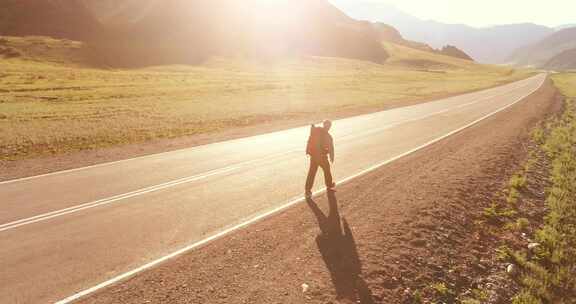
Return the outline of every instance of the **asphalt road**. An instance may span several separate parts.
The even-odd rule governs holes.
[[[105,282],[110,283],[122,275],[135,274],[159,259],[192,247],[196,243],[298,201],[302,195],[307,163],[304,152],[309,126],[241,139],[47,175],[0,183],[0,303],[49,303],[68,298],[65,302],[74,299],[76,294]],[[335,179],[344,181],[456,132],[521,100],[539,88],[547,76],[539,75],[534,77],[504,86],[427,103],[336,121],[332,131],[336,146]],[[320,172],[315,183],[318,191],[323,181]]]

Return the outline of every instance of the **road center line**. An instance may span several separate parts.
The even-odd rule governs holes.
[[[261,159],[247,161],[234,165],[209,171],[204,173],[175,180],[125,193],[102,199],[46,213],[0,225],[0,232],[2,232],[23,226],[43,221],[92,208],[113,203],[122,200],[162,190],[183,184],[197,181],[221,174],[227,173],[239,169],[256,162],[263,161],[270,158],[277,157],[298,151],[299,150],[292,150],[283,152],[271,155]]]

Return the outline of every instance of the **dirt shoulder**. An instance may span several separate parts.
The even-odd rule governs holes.
[[[264,119],[255,124],[221,131],[214,133],[208,133],[154,141],[81,151],[12,161],[6,160],[0,160],[0,182],[13,179],[88,166],[148,155],[230,140],[278,131],[303,126],[326,119],[339,119],[423,103],[431,101],[472,92],[470,91],[448,94],[438,94],[424,98],[416,98],[399,101],[383,106],[376,107],[372,106],[360,107],[352,109],[337,109],[322,113],[301,113],[274,120],[270,119]],[[505,82],[484,89],[486,89],[506,84]]]
[[[524,146],[531,128],[548,114],[558,111],[561,104],[549,80],[542,89],[518,104],[456,135],[341,186],[335,196],[322,196],[306,204],[301,204],[182,256],[85,299],[80,303],[412,303],[419,290],[438,282],[456,282],[450,292],[461,293],[473,286],[474,274],[483,271],[482,261],[486,254],[486,246],[474,221],[528,155]]]

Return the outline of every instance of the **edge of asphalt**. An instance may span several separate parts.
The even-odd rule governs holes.
[[[54,303],[59,304],[65,304],[72,303],[96,292],[132,277],[137,274],[150,269],[156,266],[190,251],[198,248],[238,230],[249,226],[255,223],[279,213],[295,205],[305,201],[305,197],[299,196],[276,208],[254,217],[244,222],[217,233],[200,241],[196,242],[169,254],[127,272],[121,274],[108,280],[63,299]],[[418,147],[395,157],[379,163],[360,172],[337,182],[339,186],[400,159],[414,153],[474,126],[479,123],[509,108],[526,99],[540,90],[549,79],[548,77],[544,77],[537,88],[524,96],[507,105],[496,110],[464,126],[450,132]],[[313,193],[313,196],[317,196],[325,192],[325,187]]]

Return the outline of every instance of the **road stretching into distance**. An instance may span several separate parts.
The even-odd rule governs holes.
[[[294,129],[111,163],[0,183],[0,303],[65,303],[140,271],[178,253],[192,249],[200,242],[301,201],[307,166],[304,150],[309,130],[307,126]],[[542,74],[528,79],[494,88],[422,104],[335,121],[332,132],[336,147],[335,180],[343,182],[457,132],[520,101],[540,88],[547,76]],[[316,181],[316,191],[320,191],[324,180],[319,172]]]

